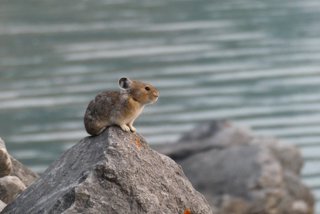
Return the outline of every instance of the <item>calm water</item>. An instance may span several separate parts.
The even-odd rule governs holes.
[[[320,2],[316,0],[226,0],[193,0],[132,1],[126,0],[79,0],[75,1],[41,0],[2,0],[0,6],[0,136],[4,138],[11,153],[20,160],[40,173],[64,151],[86,135],[82,123],[83,114],[87,104],[97,92],[106,89],[118,89],[117,81],[122,75],[151,82],[161,90],[161,98],[157,104],[147,108],[136,124],[139,131],[152,143],[164,143],[173,141],[202,121],[225,118],[250,126],[258,133],[276,136],[301,147],[306,163],[303,173],[305,182],[312,187],[318,199],[320,199]]]

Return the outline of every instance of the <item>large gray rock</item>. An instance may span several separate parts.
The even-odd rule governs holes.
[[[204,197],[194,189],[184,174],[180,166],[171,159],[152,150],[141,136],[131,133],[126,133],[117,127],[110,127],[100,135],[96,137],[87,137],[67,151],[45,171],[41,177],[36,181],[13,202],[6,207],[2,213],[82,213],[139,214],[147,213],[152,214],[178,214],[182,213],[203,214],[209,214],[213,212]]]
[[[201,125],[181,138],[177,143],[173,144],[155,146],[156,149],[168,155],[178,162],[182,167],[185,173],[196,189],[203,193],[212,206],[217,207],[219,214],[309,214],[313,213],[314,199],[309,189],[300,181],[300,172],[303,164],[303,160],[299,151],[295,146],[282,143],[275,139],[255,136],[252,131],[246,128],[240,127],[226,121],[213,121],[213,122]]]

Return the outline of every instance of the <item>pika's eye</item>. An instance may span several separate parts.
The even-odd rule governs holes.
[[[150,91],[150,87],[146,86],[148,87],[145,87],[146,92],[147,91]]]

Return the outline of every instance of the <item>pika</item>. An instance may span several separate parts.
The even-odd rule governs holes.
[[[99,135],[103,130],[109,126],[113,125],[117,125],[121,127],[121,129],[127,132],[131,131],[135,133],[136,129],[133,125],[134,122],[141,113],[145,106],[146,105],[155,103],[158,99],[159,95],[159,91],[153,86],[147,83],[141,82],[142,81],[131,80],[128,78],[124,77],[119,80],[120,91],[105,91],[100,93],[89,103],[84,116],[84,122],[85,128],[88,133],[93,136]]]

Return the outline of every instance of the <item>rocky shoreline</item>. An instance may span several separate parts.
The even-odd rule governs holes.
[[[303,164],[303,160],[298,148],[273,138],[257,136],[249,129],[241,127],[227,121],[212,121],[198,126],[192,131],[183,136],[178,142],[171,144],[150,146],[143,137],[138,134],[123,132],[119,127],[110,127],[100,135],[96,137],[87,137],[68,150],[45,171],[40,177],[9,155],[2,140],[0,142],[0,210],[4,209],[1,213],[99,213],[155,213],[174,214],[178,213],[207,214],[310,214],[314,213],[314,198],[309,188],[302,183],[300,175]]]

